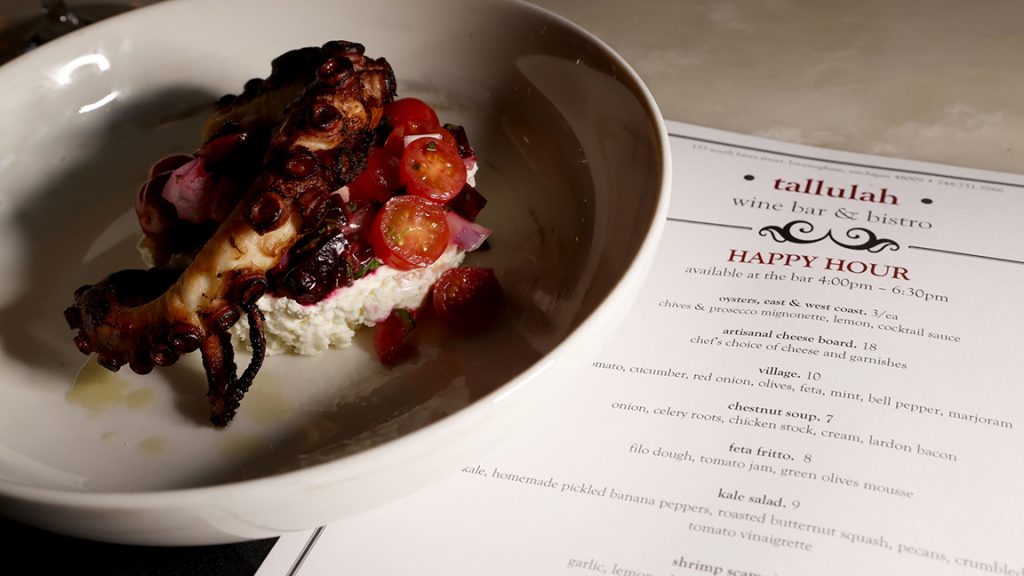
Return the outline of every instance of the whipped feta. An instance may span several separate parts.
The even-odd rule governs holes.
[[[372,326],[384,320],[394,308],[416,309],[420,307],[430,288],[445,270],[459,266],[466,253],[454,245],[449,245],[444,253],[430,266],[403,271],[382,265],[350,286],[339,288],[326,298],[312,305],[303,305],[289,298],[265,295],[256,302],[265,317],[266,354],[316,355],[332,348],[341,348],[350,345],[357,330],[363,326]],[[231,328],[233,340],[247,350],[251,350],[248,323],[244,317]]]

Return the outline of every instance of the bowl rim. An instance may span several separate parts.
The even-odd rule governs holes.
[[[489,406],[503,401],[548,369],[550,358],[565,355],[585,330],[592,330],[608,303],[627,290],[631,280],[647,272],[635,262],[652,260],[667,219],[672,177],[672,166],[669,139],[664,119],[650,90],[624,58],[594,34],[561,15],[523,0],[486,0],[495,5],[515,5],[539,18],[561,25],[590,44],[616,67],[617,77],[637,98],[653,130],[657,149],[656,166],[658,198],[647,224],[649,230],[635,252],[634,260],[615,281],[614,286],[583,319],[578,326],[564,337],[546,354],[513,378],[452,414],[412,432],[356,453],[306,467],[254,478],[193,487],[132,491],[94,491],[30,485],[0,478],[0,500],[8,498],[30,503],[73,507],[80,510],[117,508],[126,511],[179,507],[202,501],[207,502],[237,492],[265,492],[301,486],[304,481],[315,480],[316,484],[337,483],[380,468],[406,451],[409,458],[417,453],[414,448],[423,437],[446,437],[466,427],[467,423],[486,417]],[[155,11],[180,9],[181,2],[167,2],[149,5],[117,16],[56,40],[53,44],[68,45],[76,40],[88,38],[97,29],[103,29],[113,21],[124,22],[143,12],[148,16]],[[4,65],[3,70],[19,65],[28,68],[47,57],[52,46],[45,45]]]

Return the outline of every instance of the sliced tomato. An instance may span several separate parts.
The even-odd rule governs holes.
[[[403,152],[399,166],[399,180],[406,188],[407,193],[426,198],[444,204],[459,194],[466,182],[467,175],[466,168],[456,148],[443,141],[432,138],[421,138],[410,143]]]
[[[430,124],[436,127],[440,126],[438,116],[430,106],[420,99],[408,97],[395,100],[385,106],[384,113],[390,121],[393,128],[417,123],[424,124]]]
[[[447,270],[441,275],[433,287],[432,302],[437,317],[445,324],[457,331],[467,333],[477,332],[492,324],[499,314],[503,303],[502,290],[493,269],[479,266],[466,266]]]
[[[375,217],[370,234],[370,241],[376,255],[386,264],[396,269],[407,270],[430,265],[444,253],[448,243],[449,231],[444,208],[440,205],[418,196],[403,195],[393,197],[387,201]]]
[[[404,309],[394,309],[384,321],[376,324],[373,336],[374,349],[382,364],[391,366],[399,363],[411,356],[416,350],[416,345],[412,338],[413,331],[416,323],[411,312]]]
[[[383,148],[373,147],[367,158],[367,166],[353,181],[348,184],[349,192],[349,198],[354,201],[374,201],[382,203],[388,200],[401,185],[398,175],[399,158]]]
[[[385,107],[384,113],[391,125],[392,130],[384,146],[394,154],[400,156],[403,146],[403,138],[407,135],[437,133],[441,129],[439,120],[433,109],[423,101],[415,98],[403,98],[394,101]]]

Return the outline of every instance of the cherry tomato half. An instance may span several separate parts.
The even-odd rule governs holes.
[[[375,351],[382,364],[390,366],[394,366],[414,354],[416,350],[416,345],[412,334],[416,324],[412,312],[404,309],[394,309],[386,319],[375,326],[373,338],[373,343]]]
[[[399,166],[399,179],[409,194],[421,196],[443,204],[455,197],[462,189],[466,182],[467,174],[466,168],[456,148],[442,140],[431,138],[421,138],[410,143],[403,152]]]
[[[443,254],[448,244],[449,230],[443,206],[421,197],[406,195],[394,197],[387,201],[375,217],[370,234],[370,242],[376,255],[387,265],[400,270],[406,270],[430,265]]]
[[[390,198],[401,185],[398,175],[399,158],[383,148],[373,147],[368,155],[366,168],[349,185],[349,198],[354,201],[365,201],[370,200],[383,203]]]
[[[384,113],[391,123],[392,131],[385,144],[385,148],[389,149],[394,155],[400,155],[403,147],[402,142],[404,136],[418,134],[437,133],[440,129],[439,119],[433,109],[423,101],[413,98],[403,98],[394,101],[385,106]]]
[[[493,269],[479,266],[466,266],[446,270],[434,284],[432,294],[432,303],[438,318],[445,324],[457,331],[465,333],[477,332],[493,323],[501,309],[503,301],[502,290]]]
[[[424,124],[429,124],[436,127],[440,126],[438,117],[431,107],[423,101],[415,98],[401,98],[393,101],[385,106],[384,113],[390,120],[393,128],[415,123]]]

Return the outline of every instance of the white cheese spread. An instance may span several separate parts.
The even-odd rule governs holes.
[[[382,265],[350,286],[340,288],[323,300],[311,305],[304,305],[288,298],[265,295],[256,304],[265,317],[266,354],[281,354],[316,355],[330,348],[341,348],[350,345],[355,332],[362,326],[372,326],[387,318],[393,308],[415,309],[420,307],[430,288],[445,270],[459,266],[465,256],[465,252],[450,244],[440,258],[428,267],[401,271]],[[235,342],[250,351],[248,324],[244,317],[230,329]]]

